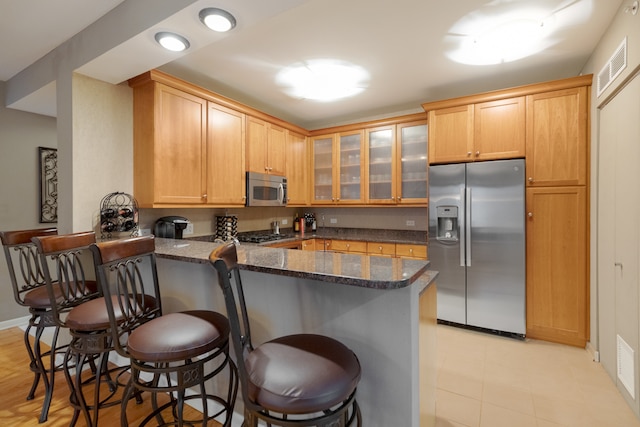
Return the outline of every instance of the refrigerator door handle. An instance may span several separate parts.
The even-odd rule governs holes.
[[[466,266],[470,268],[472,259],[471,256],[471,188],[467,188],[465,198],[465,220],[464,224],[466,229],[465,236],[466,258]]]
[[[460,212],[460,216],[458,224],[460,236],[459,242],[460,252],[460,266],[463,267],[465,266],[465,256],[466,230],[465,205],[464,207],[465,199],[465,188],[463,187],[460,191],[460,203],[463,205],[459,212]]]

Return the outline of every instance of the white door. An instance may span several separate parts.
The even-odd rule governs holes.
[[[640,257],[640,78],[636,78],[600,111],[600,129],[598,161],[599,165],[598,190],[598,304],[599,344],[602,363],[636,413],[639,412],[638,368],[640,320],[638,314],[640,303],[639,263]],[[618,355],[616,339],[618,335],[635,351],[630,385],[636,397],[632,398],[618,377]]]

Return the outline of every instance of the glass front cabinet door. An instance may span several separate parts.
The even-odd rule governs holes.
[[[367,144],[367,174],[368,178],[367,197],[367,203],[372,204],[396,204],[396,186],[394,183],[394,176],[396,173],[396,165],[394,161],[396,152],[395,141],[395,125],[376,128],[368,129],[366,134]]]
[[[319,204],[332,203],[335,199],[333,191],[333,153],[334,139],[332,135],[315,137],[312,141],[313,169],[313,194],[312,201]]]
[[[427,204],[428,173],[427,164],[428,166],[427,126],[426,122],[411,122],[413,123],[397,124],[398,143],[397,158],[398,177],[396,190],[397,192],[397,203],[402,204]]]
[[[363,166],[364,162],[363,147],[363,131],[355,131],[357,132],[340,133],[337,140],[339,147],[339,184],[337,187],[336,201],[341,204],[360,203],[364,203],[363,178]]]

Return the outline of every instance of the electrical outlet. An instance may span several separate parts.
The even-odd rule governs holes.
[[[287,225],[288,223],[288,219],[282,219],[281,222],[282,225]]]
[[[336,224],[337,222],[337,218],[330,218],[330,223],[332,224]]]
[[[139,230],[139,236],[146,236],[151,235],[151,229],[147,228],[143,228]]]
[[[415,226],[415,221],[413,220],[407,220],[406,222],[406,226]]]
[[[188,223],[186,229],[185,229],[183,234],[189,235],[194,233],[194,227],[193,223]]]

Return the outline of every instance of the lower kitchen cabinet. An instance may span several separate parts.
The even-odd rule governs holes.
[[[528,217],[526,227],[527,239],[527,328],[526,333],[527,337],[583,347],[588,339],[588,260],[587,195],[585,186],[547,187],[527,188],[526,192]]]
[[[337,240],[332,240],[330,245],[327,250],[344,253],[358,253],[367,254],[367,243],[363,241]]]
[[[396,245],[397,244],[393,243],[368,242],[367,243],[367,252],[369,255],[388,256],[392,257],[396,255]]]
[[[427,259],[427,245],[400,244],[396,244],[395,249],[395,254],[397,257],[419,259]]]

